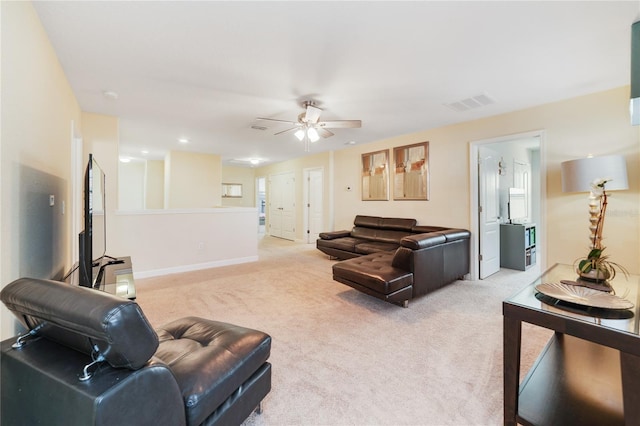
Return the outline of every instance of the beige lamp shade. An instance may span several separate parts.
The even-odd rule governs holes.
[[[561,162],[562,192],[591,192],[591,183],[598,179],[605,179],[609,180],[606,184],[606,190],[623,190],[628,189],[628,183],[625,158],[620,155],[612,155],[608,156],[591,157]]]

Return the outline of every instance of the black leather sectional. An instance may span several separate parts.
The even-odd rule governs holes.
[[[423,295],[461,278],[469,272],[470,231],[462,229],[417,225],[416,219],[390,218],[357,215],[354,221],[354,228],[350,231],[337,231],[321,233],[316,245],[318,249],[331,257],[344,260],[333,264],[333,279],[374,297],[407,307],[410,299]]]
[[[261,404],[271,387],[270,336],[262,332],[225,323],[194,317],[181,318],[154,331],[136,303],[104,292],[54,281],[22,278],[7,285],[0,294],[1,300],[29,331],[24,337],[2,341],[1,402],[1,424],[6,425],[171,425],[239,425]]]

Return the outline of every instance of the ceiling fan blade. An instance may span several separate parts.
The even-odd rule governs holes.
[[[298,129],[301,126],[297,126],[275,133],[274,134],[274,135],[278,135]]]
[[[324,138],[327,138],[332,136],[335,134],[330,131],[324,128],[318,128],[317,130],[319,135]]]
[[[285,123],[296,125],[298,124],[297,122],[286,120],[275,119],[258,117],[257,116],[256,120],[269,121],[271,121]]]
[[[305,116],[306,122],[311,124],[319,122],[318,121],[322,110],[312,105],[307,105],[306,110]]]
[[[335,120],[331,121],[325,121],[316,123],[315,127],[322,128],[361,128],[362,124],[361,120]]]

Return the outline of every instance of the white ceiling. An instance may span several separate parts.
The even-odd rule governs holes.
[[[311,145],[311,153],[344,148],[349,141],[360,144],[449,124],[480,118],[630,84],[630,25],[640,17],[640,1],[633,1],[577,2],[427,2],[423,1],[331,2],[210,1],[192,2],[34,2],[37,11],[83,111],[120,117],[120,153],[126,156],[157,158],[169,150],[189,150],[219,154],[225,163],[237,159],[261,158],[273,162],[308,155],[292,133],[272,136],[287,126],[269,124],[269,130],[252,130],[258,116],[294,121],[302,110],[301,102],[313,98],[324,110],[321,120],[361,119],[361,129],[335,129],[334,136]],[[494,104],[458,113],[444,104],[484,94],[495,100]],[[116,91],[118,100],[105,99],[103,91]],[[188,145],[177,142],[180,136],[190,138]]]

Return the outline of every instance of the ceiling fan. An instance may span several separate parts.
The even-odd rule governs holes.
[[[341,120],[319,121],[322,109],[316,107],[314,101],[304,101],[302,105],[306,110],[299,114],[297,121],[291,121],[257,117],[258,120],[270,121],[291,124],[293,127],[278,132],[273,135],[277,135],[296,130],[294,134],[300,141],[305,141],[305,151],[309,151],[309,144],[318,141],[320,137],[327,138],[335,135],[328,128],[336,129],[337,128],[361,128],[361,120]]]

